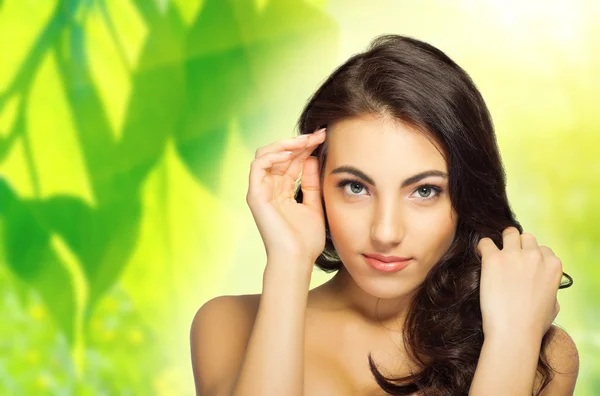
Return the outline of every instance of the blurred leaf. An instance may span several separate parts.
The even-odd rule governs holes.
[[[35,6],[24,6],[24,3],[18,0],[9,0],[0,4],[0,37],[4,37],[1,43],[2,62],[0,62],[0,97],[14,84],[23,81],[22,76],[33,71],[29,68],[36,65],[31,61],[37,54],[36,48],[50,44],[54,38],[53,36],[56,18],[57,1],[48,1],[36,2]],[[0,99],[0,112],[3,107]]]
[[[189,300],[185,291],[193,290],[206,297],[214,295],[220,286],[214,279],[223,279],[233,266],[244,266],[245,262],[233,261],[242,231],[230,226],[235,223],[237,216],[221,204],[211,191],[198,184],[183,165],[174,148],[173,142],[169,142],[161,159],[144,183],[141,193],[144,211],[141,221],[140,239],[132,258],[121,278],[123,285],[131,297],[136,307],[152,329],[161,344],[168,345],[166,352],[171,358],[176,358],[177,350],[172,346],[188,341],[181,338],[181,332],[169,331],[175,328],[189,329],[189,318],[182,314],[197,306],[197,301]]]
[[[229,124],[233,118],[239,123],[244,143],[254,150],[265,143],[264,139],[273,140],[282,136],[282,132],[275,127],[277,120],[285,119],[285,110],[289,111],[289,92],[294,92],[294,97],[307,97],[312,87],[309,82],[313,76],[309,60],[314,53],[330,54],[332,48],[336,48],[337,32],[334,22],[322,12],[300,0],[269,0],[264,9],[259,10],[252,1],[232,1],[206,0],[200,13],[189,31],[185,50],[186,92],[186,108],[181,127],[176,130],[177,149],[192,174],[204,185],[214,191],[218,186],[218,172],[223,166],[222,157]],[[296,70],[306,62],[305,70],[292,78],[280,70]],[[286,124],[288,128],[295,123],[296,112],[290,114]],[[320,67],[333,61],[333,57],[322,57]]]
[[[74,332],[75,302],[70,275],[50,243],[52,231],[42,219],[39,206],[35,202],[27,201],[20,201],[5,181],[0,180],[0,201],[2,205],[0,213],[3,217],[4,252],[7,264],[11,270],[23,280],[33,286],[44,299],[58,326],[69,341],[73,342]]]

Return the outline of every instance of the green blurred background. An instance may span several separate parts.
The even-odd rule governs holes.
[[[600,143],[598,106],[600,59],[600,7],[596,1],[518,1],[251,0],[0,0],[0,351],[0,395],[192,395],[194,391],[189,349],[189,330],[194,313],[207,300],[217,295],[259,293],[266,255],[245,199],[250,162],[257,148],[275,140],[293,136],[296,119],[309,96],[338,64],[367,46],[373,37],[383,33],[401,33],[423,39],[443,50],[471,74],[491,109],[506,169],[510,202],[524,228],[553,249],[575,281],[572,288],[559,291],[561,310],[556,322],[569,332],[579,347],[581,366],[576,395],[600,395],[600,319],[598,315],[600,240]],[[332,276],[314,271],[312,287]]]

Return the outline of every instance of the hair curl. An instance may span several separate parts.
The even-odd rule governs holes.
[[[391,378],[382,375],[369,353],[368,358],[371,371],[380,387],[390,395],[408,395],[418,391],[426,395],[468,395],[484,340],[479,295],[481,264],[476,248],[480,238],[489,237],[502,249],[502,230],[513,225],[522,233],[523,229],[510,208],[505,187],[506,179],[490,114],[482,96],[467,73],[443,52],[429,44],[410,37],[395,35],[384,35],[375,38],[366,51],[352,56],[331,74],[308,101],[298,121],[298,132],[305,134],[340,119],[371,113],[393,118],[413,126],[442,146],[449,171],[449,195],[458,217],[456,236],[449,250],[431,270],[419,288],[407,314],[403,337],[409,356],[420,365],[421,371],[405,377]],[[342,265],[331,240],[326,217],[326,246],[315,264],[325,272],[338,271]],[[545,350],[553,327],[543,336],[537,369],[542,380],[538,395],[553,378],[553,371],[547,361]],[[327,141],[310,154],[320,159],[322,183],[327,155]],[[302,191],[297,184],[295,199],[302,203]],[[573,280],[565,273],[570,283],[562,284],[561,288],[570,286]]]

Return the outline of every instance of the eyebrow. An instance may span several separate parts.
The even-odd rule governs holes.
[[[434,176],[443,177],[441,178],[447,179],[448,177],[447,173],[437,170],[428,170],[414,175],[409,177],[402,182],[401,187],[402,188],[409,186],[427,177]],[[354,175],[372,185],[375,186],[375,183],[373,179],[360,170],[354,167],[350,166],[341,166],[329,172],[330,174],[345,173],[349,173]]]

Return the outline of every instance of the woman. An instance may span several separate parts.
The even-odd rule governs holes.
[[[557,290],[561,287],[562,264],[549,247],[539,246],[534,236],[524,232],[511,210],[506,195],[504,173],[488,109],[468,74],[436,47],[408,37],[389,35],[376,38],[368,50],[349,59],[326,80],[309,101],[299,120],[300,137],[278,141],[258,149],[251,167],[247,201],[266,247],[267,259],[261,295],[216,297],[197,312],[191,330],[192,359],[197,391],[202,395],[512,395],[528,394],[571,395],[578,372],[578,352],[569,335],[551,323],[558,313]],[[314,263],[324,271],[338,271],[332,279],[318,287],[308,291]]]

